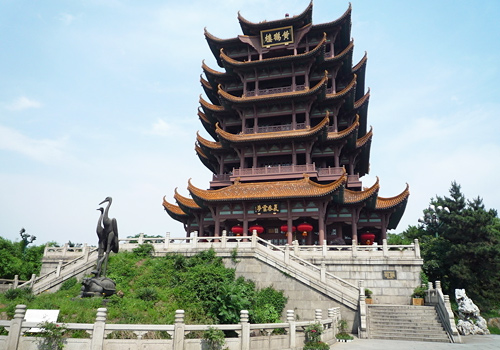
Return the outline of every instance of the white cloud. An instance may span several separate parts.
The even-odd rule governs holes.
[[[19,111],[28,109],[33,108],[39,108],[43,105],[38,101],[34,100],[28,98],[24,96],[21,96],[12,102],[11,104],[7,105],[7,109],[14,111]]]
[[[76,18],[76,17],[68,13],[60,13],[57,18],[59,20],[65,25],[70,25]]]
[[[66,144],[66,140],[56,140],[42,139],[38,140],[30,138],[13,129],[5,127],[0,125],[0,149],[17,152],[39,161],[46,163],[51,163],[60,159],[64,154],[63,150]]]
[[[147,134],[157,135],[162,136],[168,136],[177,134],[180,132],[182,132],[179,128],[168,123],[159,117],[157,120],[146,133]]]

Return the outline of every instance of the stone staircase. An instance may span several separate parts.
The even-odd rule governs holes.
[[[440,321],[434,306],[387,305],[368,305],[368,330],[369,338],[380,339],[418,341],[439,342],[450,342],[450,338],[443,327]]]

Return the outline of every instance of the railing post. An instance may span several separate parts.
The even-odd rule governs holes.
[[[142,234],[141,232],[139,235],[138,243],[139,245],[143,244],[144,236],[143,232]]]
[[[86,242],[83,247],[83,256],[84,262],[88,262],[90,250],[90,249]]]
[[[289,324],[289,348],[294,349],[296,346],[296,328],[294,310],[287,310],[287,321]]]
[[[355,258],[357,257],[357,247],[356,240],[353,239],[352,242],[352,257]]]
[[[241,350],[249,350],[250,348],[250,324],[248,323],[249,319],[249,314],[248,310],[241,310],[240,314],[241,334],[241,339],[240,337],[241,345]]]
[[[327,251],[327,241],[325,238],[323,241],[322,249],[322,253],[323,257],[326,257]]]
[[[325,262],[323,261],[321,262],[320,273],[320,278],[321,282],[326,283],[326,271]]]
[[[289,261],[290,253],[289,246],[290,245],[286,244],[285,245],[284,260],[285,264],[289,265]]]
[[[388,248],[387,239],[384,238],[382,242],[383,244],[383,255],[384,257],[388,257]]]
[[[68,243],[65,243],[63,247],[63,257],[65,257],[68,249]]]
[[[173,350],[183,350],[184,348],[185,329],[184,318],[184,310],[176,310],[175,317],[174,331],[173,346]]]
[[[193,232],[193,237],[191,241],[192,243],[192,247],[195,248],[197,247],[198,239],[198,232],[196,231]]]
[[[36,274],[32,274],[31,278],[30,279],[30,287],[33,288],[36,277]]]
[[[103,349],[103,345],[105,336],[105,328],[107,313],[107,308],[98,308],[96,318],[93,329],[92,336],[91,346],[91,350],[99,350]]]
[[[320,309],[315,309],[315,321],[321,321],[322,317],[322,310]]]
[[[56,268],[56,277],[59,277],[61,272],[61,268],[62,266],[63,260],[59,260],[58,262],[58,266]]]
[[[13,289],[16,289],[18,287],[19,281],[19,276],[17,275],[14,276]]]
[[[294,240],[293,243],[294,250],[294,254],[297,256],[299,256],[299,249],[298,240]]]
[[[170,232],[166,232],[165,235],[164,248],[167,252],[168,251],[170,242]]]
[[[419,242],[418,239],[415,239],[414,242],[414,246],[415,258],[421,258]]]
[[[227,231],[225,230],[222,231],[222,235],[221,242],[222,248],[226,248],[227,236]]]
[[[22,323],[24,319],[26,311],[26,305],[17,305],[15,311],[14,317],[11,321],[10,327],[7,340],[7,345],[6,349],[17,350],[21,334],[22,327]]]
[[[254,248],[256,247],[257,243],[257,233],[255,229],[252,234],[251,241],[251,247]]]

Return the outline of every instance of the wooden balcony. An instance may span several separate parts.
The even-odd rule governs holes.
[[[276,88],[262,89],[247,91],[245,95],[246,97],[250,97],[263,95],[267,95],[274,94],[291,92],[296,91],[303,91],[306,89],[306,85],[296,85],[294,90],[292,86],[280,87]]]
[[[297,123],[295,129],[294,129],[292,124],[277,125],[269,126],[260,126],[256,128],[245,128],[244,133],[247,134],[258,133],[277,132],[282,131],[297,130],[306,129],[306,124],[304,123]]]
[[[241,182],[248,181],[275,180],[297,179],[302,178],[304,174],[308,174],[311,177],[317,177],[317,172],[315,164],[308,164],[304,165],[288,165],[284,166],[280,165],[276,166],[261,167],[238,169],[234,169],[233,173],[230,177],[231,181],[233,181],[239,177]]]
[[[209,186],[212,188],[218,188],[232,185],[238,177],[240,182],[260,181],[272,181],[298,179],[303,178],[304,174],[308,174],[312,178],[322,181],[334,181],[340,178],[344,172],[344,167],[316,168],[315,163],[303,165],[288,165],[284,166],[280,165],[276,166],[251,168],[234,168],[232,174],[224,174],[218,175],[214,174]],[[362,183],[359,179],[359,175],[348,175],[348,179],[347,188],[354,189],[361,188]]]

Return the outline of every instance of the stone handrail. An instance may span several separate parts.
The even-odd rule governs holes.
[[[451,341],[455,343],[462,343],[460,335],[456,327],[455,322],[454,316],[448,295],[444,295],[441,288],[441,281],[435,281],[435,287],[433,287],[432,282],[429,282],[428,285],[427,293],[425,297],[425,303],[435,305],[437,313]]]
[[[250,324],[248,310],[241,310],[239,324],[212,325],[189,325],[184,323],[184,310],[176,310],[174,325],[150,324],[107,324],[107,308],[99,308],[97,312],[96,319],[93,324],[81,324],[73,323],[63,324],[67,328],[73,330],[83,330],[92,335],[90,339],[81,339],[67,338],[65,346],[67,350],[85,349],[94,350],[106,348],[106,344],[114,341],[106,339],[107,335],[114,331],[127,331],[135,334],[138,339],[121,339],[119,343],[128,348],[135,348],[162,349],[167,348],[175,350],[189,349],[204,349],[203,339],[186,339],[186,333],[196,331],[204,331],[210,328],[236,332],[238,337],[224,339],[231,349],[249,350],[255,348],[266,350],[277,349],[294,349],[302,346],[304,341],[304,328],[313,323],[320,323],[323,327],[322,341],[330,344],[334,342],[338,322],[341,318],[340,308],[328,308],[328,317],[323,319],[321,309],[314,310],[314,320],[302,321],[295,321],[294,310],[287,310],[287,317],[286,322],[269,324]],[[9,332],[8,336],[0,336],[0,342],[6,344],[8,349],[28,348],[38,338],[21,336],[31,328],[39,326],[38,322],[28,322],[24,320],[26,309],[26,305],[17,305],[14,318],[10,321],[0,320],[0,327],[5,327]],[[142,339],[143,335],[150,331],[166,331],[172,339],[156,339],[154,344]],[[286,335],[268,336],[276,329],[286,329]],[[250,333],[258,330],[264,332],[264,336],[250,336]]]
[[[61,261],[55,270],[39,277],[33,278],[25,283],[18,286],[18,288],[31,287],[34,294],[38,294],[55,286],[63,282],[67,279],[87,269],[91,265],[95,263],[93,254],[97,259],[97,248],[90,248],[85,251],[85,254],[74,259],[65,264]]]

